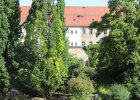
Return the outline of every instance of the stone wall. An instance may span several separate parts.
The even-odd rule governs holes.
[[[69,53],[75,56],[76,57],[83,59],[85,63],[88,61],[88,56],[85,52],[82,47],[69,47]]]

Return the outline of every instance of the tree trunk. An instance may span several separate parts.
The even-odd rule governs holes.
[[[46,100],[52,100],[52,93],[48,91],[45,91],[45,96]]]

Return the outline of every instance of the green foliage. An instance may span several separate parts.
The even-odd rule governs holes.
[[[68,69],[68,76],[64,83],[65,84],[62,84],[59,88],[58,90],[57,88],[57,92],[65,93],[69,93],[68,88],[68,81],[73,77],[78,77],[79,76],[85,78],[86,76],[84,72],[84,61],[83,60],[76,57],[71,56],[73,55],[68,55],[68,61],[67,59]]]
[[[96,91],[99,95],[101,99],[106,100],[107,100],[108,96],[107,96],[109,92],[109,89],[107,87],[99,86],[96,90]]]
[[[111,86],[108,94],[109,96],[109,100],[128,100],[130,96],[130,93],[126,87],[123,86],[125,85],[115,84]]]
[[[140,20],[140,7],[139,3],[135,0],[109,0],[109,1],[108,5],[110,9],[110,12],[106,14],[102,17],[102,21],[98,23],[97,22],[93,25],[97,24],[98,32],[99,33],[108,29],[110,29],[110,33],[109,36],[104,38],[102,43],[100,47],[99,63],[98,68],[99,68],[98,73],[98,83],[100,79],[100,83],[105,84],[110,84],[115,82],[119,83],[126,84],[131,93],[132,98],[136,100],[140,99],[139,93],[140,94],[139,90],[140,86],[140,79],[139,81],[140,76],[140,72],[138,71],[140,68],[140,36],[139,32],[140,28],[140,24],[138,23]],[[104,76],[103,78],[101,77]]]
[[[83,71],[84,65],[84,61],[81,59],[77,59],[79,58],[74,57],[71,55],[69,55],[68,60],[68,68],[69,72],[68,70],[69,76],[70,79],[72,76],[77,77],[80,75],[81,76],[85,73]]]
[[[0,56],[0,63],[1,61],[0,66],[0,94],[1,92],[4,97],[5,95],[8,91],[9,89],[10,83],[9,79],[10,81],[10,77],[8,72],[5,66],[5,62],[3,58],[3,57]]]
[[[16,52],[15,51],[16,46],[18,38],[20,35],[20,24],[19,26],[20,20],[20,16],[19,1],[17,0],[1,0],[0,3],[1,7],[0,5],[0,29],[1,27],[0,32],[0,61],[1,59],[0,64],[0,79],[2,82],[2,87],[0,86],[3,91],[3,87],[4,89],[5,87],[4,92],[8,92],[8,89],[9,85],[13,84],[13,83],[15,79],[16,74],[18,65],[16,61],[14,60]]]
[[[98,91],[100,94],[104,94],[104,95],[108,94],[108,89],[107,89],[102,86],[101,85],[98,89]]]
[[[16,50],[15,50],[17,42],[20,36],[21,30],[19,23],[20,25],[20,11],[19,4],[19,0],[2,0],[4,1],[3,3],[5,7],[4,10],[5,8],[4,12],[6,15],[8,20],[10,33],[9,32],[8,39],[7,43],[6,48],[3,55],[4,55],[4,57],[6,60],[6,66],[8,70],[8,72],[12,75],[9,75],[13,77],[11,77],[12,79],[16,78],[14,76],[16,76],[15,73],[16,75],[17,66],[18,68],[16,61],[14,60],[15,56]]]
[[[80,77],[76,77],[78,78],[71,78],[68,83],[69,88],[69,92],[73,95],[73,99],[80,100],[89,100],[90,97],[94,91],[94,88],[91,81],[88,79],[84,79]]]
[[[64,38],[64,34],[62,30],[63,21],[61,20],[60,15],[60,11],[59,7],[56,6],[53,0],[47,0],[49,1],[44,0],[40,1],[41,0],[34,0],[32,4],[32,8],[30,9],[28,18],[24,24],[27,33],[26,35],[24,44],[20,44],[18,45],[20,50],[19,51],[20,56],[16,60],[20,63],[18,73],[17,79],[25,86],[31,87],[33,89],[37,91],[48,99],[51,98],[53,91],[54,93],[56,89],[58,89],[61,84],[63,84],[67,76],[68,70],[67,68],[68,66],[64,59],[63,60],[64,56],[66,57],[65,53],[63,52],[69,52],[65,50],[66,43],[66,39]]]
[[[90,63],[91,65],[89,66],[96,68],[98,65],[99,61],[98,56],[99,56],[100,44],[92,44],[94,45],[90,45],[86,50],[87,53],[89,57]]]
[[[4,12],[4,6],[3,1],[1,1],[0,12],[0,94],[1,92],[4,97],[5,95],[5,93],[8,92],[9,87],[10,83],[10,77],[6,67],[6,63],[5,60],[6,60],[3,55],[5,48],[6,50],[6,45],[8,41],[9,31],[10,33],[9,29],[9,25],[7,17],[5,13]]]
[[[104,100],[99,96],[98,100]]]

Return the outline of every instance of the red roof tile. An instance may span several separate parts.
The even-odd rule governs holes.
[[[95,21],[99,21],[101,20],[101,16],[105,15],[104,14],[109,12],[109,8],[107,7],[73,7],[67,6],[65,9],[66,26],[77,26],[75,27],[82,26],[88,26],[92,23],[91,22]],[[28,12],[30,8],[30,6],[23,6],[19,7],[21,8],[21,24],[25,21],[28,15]]]

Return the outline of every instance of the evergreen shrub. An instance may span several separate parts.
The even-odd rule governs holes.
[[[80,77],[76,77],[78,78],[71,78],[68,82],[69,90],[69,94],[70,92],[73,96],[72,99],[77,100],[89,100],[91,98],[93,91],[94,93],[94,88],[92,82],[88,79],[84,79]]]
[[[114,84],[110,87],[109,94],[108,92],[109,99],[107,100],[128,100],[130,96],[130,93],[124,85],[120,84]]]

